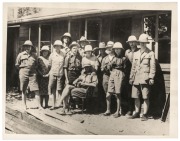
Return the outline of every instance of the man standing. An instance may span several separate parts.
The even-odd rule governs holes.
[[[79,54],[83,57],[85,56],[84,52],[85,46],[90,44],[90,43],[83,35],[78,42],[80,46],[79,50]]]
[[[20,88],[22,95],[22,102],[24,110],[27,110],[26,97],[26,92],[27,88],[29,85],[30,91],[34,91],[35,95],[36,95],[37,103],[37,108],[42,109],[40,102],[39,90],[39,86],[37,80],[37,57],[35,53],[33,53],[33,49],[34,47],[31,41],[29,40],[27,40],[23,45],[23,47],[24,51],[18,54],[15,65],[19,71]]]
[[[135,53],[134,54],[133,60],[130,77],[129,83],[132,85],[133,85],[132,90],[132,98],[136,99],[135,100],[135,114],[131,117],[132,119],[141,117],[140,116],[140,94],[141,94],[144,101],[144,106],[143,115],[141,119],[143,121],[149,120],[148,119],[147,114],[149,107],[149,102],[150,86],[154,84],[154,78],[156,70],[155,57],[155,56],[154,52],[147,48],[146,44],[149,43],[148,40],[148,36],[145,34],[141,34],[139,38],[140,48],[140,50]]]
[[[129,83],[129,78],[132,65],[134,53],[138,51],[139,49],[137,47],[137,38],[135,36],[131,35],[130,37],[129,35],[128,41],[125,41],[129,44],[130,48],[131,49],[126,50],[125,55],[126,59],[127,58],[126,62],[125,75],[125,80],[124,91],[125,89],[124,93],[125,97],[127,100],[128,107],[127,108],[128,112],[125,114],[131,117],[134,109],[134,99],[132,99],[131,94],[132,90],[132,86]]]

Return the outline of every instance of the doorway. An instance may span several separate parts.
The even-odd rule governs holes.
[[[19,27],[8,27],[7,32],[8,32],[7,35],[7,46],[6,63],[6,91],[13,87],[14,87],[18,88],[19,84],[18,71],[15,67],[15,64],[16,58],[19,52],[18,39],[19,41],[18,35],[19,37]]]

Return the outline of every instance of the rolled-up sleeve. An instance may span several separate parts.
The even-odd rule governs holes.
[[[98,83],[98,80],[97,75],[93,75],[92,82],[96,87]]]
[[[151,52],[150,66],[150,69],[149,78],[154,79],[156,71],[156,65],[155,56],[154,52]]]
[[[64,62],[64,66],[62,67],[67,68],[68,68],[69,64],[68,61],[69,63],[69,56],[66,56]]]
[[[53,66],[52,65],[52,53],[49,57],[49,67]]]

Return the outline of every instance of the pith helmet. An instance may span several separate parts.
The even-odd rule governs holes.
[[[58,45],[58,46],[62,46],[63,48],[62,42],[59,40],[57,40],[55,41],[53,46]]]
[[[84,53],[89,51],[93,51],[92,46],[90,45],[86,45],[85,48]]]
[[[120,42],[116,42],[113,46],[113,49],[124,49],[121,43]]]
[[[65,33],[64,34],[61,38],[62,43],[63,42],[63,38],[66,37],[68,37],[70,39],[70,43],[72,39],[71,36],[71,34],[67,32]]]
[[[74,46],[77,46],[79,49],[80,45],[75,41],[73,41],[69,47],[70,49]]]
[[[131,42],[137,42],[137,38],[133,35],[132,35],[130,36],[129,37],[127,42],[126,40],[126,43]]]
[[[149,43],[148,39],[148,35],[143,33],[143,35],[142,33],[139,37],[139,40],[137,41],[144,43]]]
[[[26,40],[23,45],[24,46],[32,46],[33,48],[33,45],[31,41],[30,40]]]
[[[105,49],[106,47],[104,42],[100,42],[99,45],[100,46],[95,48],[97,49]]]
[[[78,42],[80,43],[83,42],[87,42],[89,44],[90,43],[83,35]]]
[[[112,41],[108,41],[106,47],[107,48],[112,48],[114,44],[114,42]]]
[[[47,46],[43,46],[40,51],[45,51],[45,50],[50,52],[49,47]]]

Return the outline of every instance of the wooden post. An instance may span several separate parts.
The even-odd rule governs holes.
[[[71,20],[68,20],[68,31],[70,34],[71,26]]]
[[[85,30],[84,35],[87,40],[87,19],[85,19]]]
[[[155,58],[158,59],[158,26],[159,24],[158,15],[156,15],[156,19],[155,32]]]
[[[38,58],[40,56],[40,52],[41,40],[41,24],[39,24],[39,28],[38,41]]]
[[[31,40],[31,26],[29,26],[29,40]]]
[[[169,110],[170,104],[170,92],[167,97],[163,111],[161,118],[161,121],[165,122],[166,121]]]
[[[54,34],[53,36],[54,30],[54,26],[51,25],[51,39],[50,50],[52,54],[53,50],[53,38]]]
[[[102,19],[98,20],[101,22],[99,22],[100,26],[99,37],[99,42],[101,42],[102,38]]]

